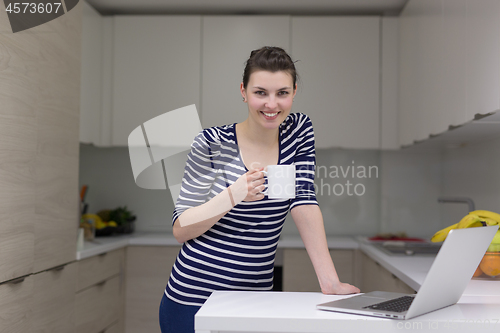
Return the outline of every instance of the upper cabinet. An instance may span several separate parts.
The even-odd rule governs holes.
[[[169,111],[192,104],[197,106],[203,127],[218,126],[244,121],[248,114],[247,105],[241,101],[240,88],[244,68],[251,51],[266,45],[281,47],[292,55],[299,74],[298,91],[292,111],[305,113],[311,117],[315,130],[317,148],[339,147],[361,149],[398,148],[397,127],[397,19],[374,17],[312,17],[228,15],[220,16],[122,16],[102,17],[85,3],[83,27],[81,125],[81,142],[104,146],[127,146],[128,136],[134,129],[150,119]],[[388,36],[382,40],[381,33]]]
[[[376,149],[380,147],[380,17],[292,17],[291,54],[296,61],[300,79],[300,84],[293,108],[294,112],[303,112],[310,116],[314,125],[317,149],[331,147]]]
[[[290,16],[225,16],[203,16],[203,39],[202,82],[201,88],[202,94],[202,105],[201,110],[203,127],[219,126],[244,121],[248,115],[247,105],[242,100],[240,92],[240,86],[246,61],[249,57],[252,50],[265,46],[278,46],[290,52]]]
[[[500,40],[497,35],[500,30],[500,2],[493,0],[410,0],[405,7],[400,18],[400,144],[404,146],[427,139],[486,114],[497,111],[500,107]]]
[[[200,105],[201,59],[201,16],[190,16],[177,15],[173,16],[115,16],[114,21],[112,92],[112,146],[127,146],[128,136],[134,129],[150,119],[172,110],[192,104]]]
[[[100,140],[101,122],[101,115],[102,89],[103,87],[101,74],[103,69],[102,59],[103,53],[103,19],[101,15],[85,1],[82,1],[82,37],[81,80],[80,115],[80,142],[99,144]]]

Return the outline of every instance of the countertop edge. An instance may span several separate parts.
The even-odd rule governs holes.
[[[81,260],[107,252],[119,249],[128,246],[182,246],[170,233],[151,233],[145,232],[143,233],[136,233],[128,235],[113,236],[107,237],[98,237],[93,242],[84,241],[84,248],[76,251],[76,260]],[[359,242],[352,237],[347,236],[343,237],[327,237],[329,249],[350,249],[354,250],[359,248]],[[285,237],[281,238],[278,244],[278,248],[283,249],[305,249],[304,245],[300,237]]]

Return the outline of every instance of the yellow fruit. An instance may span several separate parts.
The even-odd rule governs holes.
[[[110,221],[106,224],[111,227],[116,227],[118,226],[116,222],[114,221]]]
[[[476,210],[468,213],[471,215],[476,215],[482,218],[489,218],[497,222],[496,224],[499,224],[500,222],[500,214],[493,212],[485,210]]]
[[[440,230],[433,235],[431,239],[432,242],[441,242],[445,240],[450,230],[455,229],[457,229],[458,225],[458,223],[451,225],[441,230]]]
[[[465,216],[464,216],[458,224],[458,229],[465,228],[477,227],[482,226],[482,225],[480,217],[474,214],[469,214]]]
[[[87,221],[93,224],[96,229],[101,229],[107,226],[105,224],[102,220],[98,215],[94,214],[85,214],[81,216],[84,221]]]
[[[486,217],[480,217],[481,221],[484,221],[488,226],[497,225],[498,225],[498,222],[493,219]]]

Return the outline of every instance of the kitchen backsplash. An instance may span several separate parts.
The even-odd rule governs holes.
[[[351,235],[373,235],[379,232],[406,232],[410,237],[429,237],[440,228],[456,222],[467,212],[467,206],[458,204],[438,204],[437,199],[440,195],[469,196],[474,200],[478,209],[500,211],[500,176],[498,172],[500,165],[500,139],[477,145],[439,151],[418,152],[410,148],[397,151],[322,149],[317,151],[316,192],[324,218],[326,231],[328,236]],[[134,183],[127,148],[100,148],[82,144],[80,148],[80,185],[89,184],[87,199],[90,212],[126,205],[138,216],[136,227],[137,231],[171,231],[171,218],[173,206],[169,190],[143,190]],[[299,233],[289,215],[282,234],[295,236]]]

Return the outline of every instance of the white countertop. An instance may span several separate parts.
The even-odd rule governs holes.
[[[371,245],[364,242],[363,238],[358,237],[360,248],[364,253],[377,262],[416,291],[418,291],[423,283],[428,271],[429,271],[434,260],[435,256],[391,256]],[[462,297],[489,296],[500,298],[500,281],[491,281],[476,279],[471,279]]]
[[[316,333],[325,332],[399,332],[409,330],[421,332],[440,332],[446,330],[452,332],[470,332],[478,330],[497,333],[500,329],[500,304],[490,304],[492,299],[476,299],[480,303],[463,302],[426,314],[405,321],[317,310],[315,305],[351,296],[326,295],[315,293],[227,291],[215,291],[208,299],[204,305],[195,316],[195,328],[197,333],[221,332],[285,332],[289,333],[300,332]]]
[[[170,232],[160,232],[156,233],[150,232],[137,232],[132,234],[115,236],[99,237],[95,238],[95,241],[90,242],[86,241],[83,248],[76,253],[76,260],[80,260],[131,245],[136,246],[181,246]],[[359,248],[359,244],[353,237],[327,237],[328,245],[331,249],[355,249]],[[300,237],[292,237],[282,236],[278,244],[278,248],[305,248]]]

